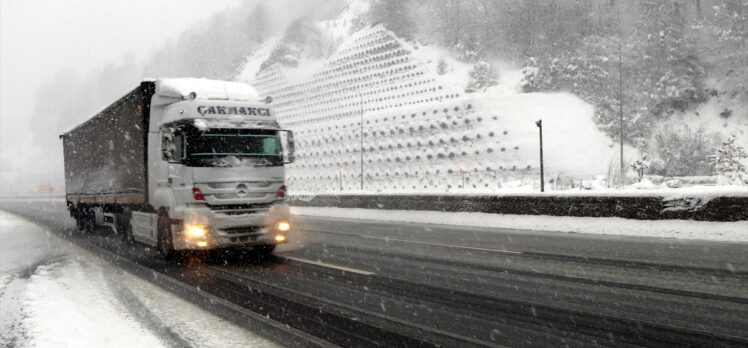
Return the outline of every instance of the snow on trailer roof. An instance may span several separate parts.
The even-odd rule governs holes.
[[[203,78],[168,78],[156,80],[156,94],[164,97],[183,98],[187,97],[194,92],[199,99],[225,99],[238,100],[259,101],[260,97],[256,90],[250,85],[243,83],[207,79]]]
[[[169,98],[187,98],[193,91],[199,99],[227,99],[249,101],[259,101],[260,97],[255,88],[247,84],[242,83],[202,78],[144,78],[141,82],[150,82],[155,83],[156,87],[155,94]],[[60,138],[84,125],[111,106],[121,100],[125,96],[129,95],[141,87],[141,83],[126,92],[123,97],[98,109],[91,117],[73,126],[61,134]]]
[[[126,97],[133,93],[141,87],[140,83],[133,88],[129,89],[124,95],[113,102],[105,105],[101,107],[95,112],[94,112],[92,116],[77,124],[71,127],[58,136],[61,139],[68,134],[76,130],[84,125],[89,122],[97,116],[102,113],[113,105],[122,101]],[[149,82],[153,82],[153,79],[145,79],[142,81]]]

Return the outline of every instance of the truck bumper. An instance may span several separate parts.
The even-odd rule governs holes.
[[[272,205],[269,210],[255,213],[233,215],[217,213],[205,206],[189,207],[182,212],[182,224],[173,224],[172,228],[175,250],[201,250],[250,247],[257,245],[274,245],[286,243],[290,231],[289,212],[288,206],[284,204]],[[195,229],[198,233],[202,228],[204,235],[194,233]]]

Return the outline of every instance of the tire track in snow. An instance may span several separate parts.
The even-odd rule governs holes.
[[[111,288],[117,299],[128,311],[150,331],[163,342],[165,346],[176,348],[197,348],[194,344],[180,333],[167,325],[152,311],[128,288],[110,277],[105,277],[107,284]]]

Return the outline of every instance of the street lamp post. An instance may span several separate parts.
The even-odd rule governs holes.
[[[363,94],[358,91],[355,92],[358,93],[360,100],[360,188],[363,193],[364,187],[364,138],[363,130],[364,124],[364,111]]]
[[[618,41],[619,51],[619,121],[620,125],[619,129],[620,151],[620,165],[621,187],[625,186],[625,172],[623,148],[624,140],[623,141],[624,132],[623,109],[623,86],[622,63],[622,43]]]
[[[343,187],[342,181],[343,169],[344,168],[340,167],[338,173],[339,171],[339,191],[343,192],[342,191]]]
[[[542,126],[542,119],[535,122],[536,125],[539,129],[539,136],[540,152],[539,150],[540,158],[540,188],[541,192],[544,192],[544,173],[543,152],[543,147]]]

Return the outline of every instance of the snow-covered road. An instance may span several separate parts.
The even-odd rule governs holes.
[[[150,283],[117,268],[80,248],[60,239],[33,223],[16,216],[0,211],[0,346],[8,347],[269,347],[273,344],[210,313]]]

